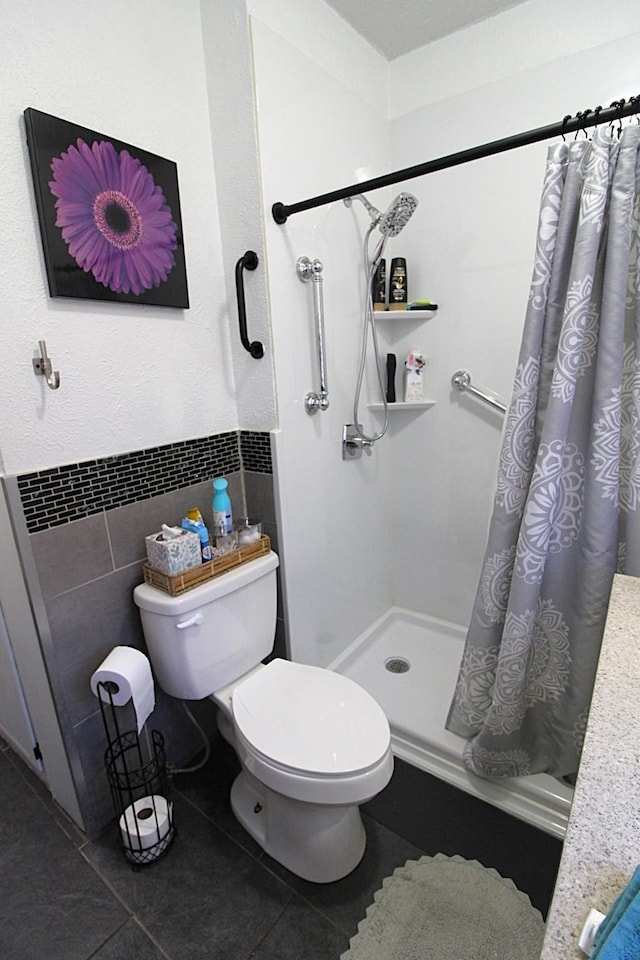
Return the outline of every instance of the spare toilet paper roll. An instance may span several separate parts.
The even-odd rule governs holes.
[[[167,836],[171,827],[171,804],[163,796],[154,794],[141,798],[126,808],[119,821],[119,825],[123,843],[126,849],[137,851],[148,850]]]
[[[132,647],[120,646],[114,648],[91,677],[91,690],[105,702],[110,702],[109,692],[102,689],[98,693],[98,683],[108,683],[116,685],[109,688],[114,706],[121,706],[133,699],[139,733],[155,705],[155,693],[150,664],[146,656],[140,651]]]

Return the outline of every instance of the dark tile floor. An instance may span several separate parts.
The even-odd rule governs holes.
[[[339,960],[383,879],[408,860],[440,851],[477,859],[513,879],[544,912],[551,896],[561,844],[399,762],[390,786],[364,810],[368,841],[364,860],[350,876],[333,884],[315,885],[298,879],[268,857],[235,821],[228,805],[228,789],[236,770],[236,759],[225,743],[216,737],[210,761],[201,772],[176,777],[173,798],[178,836],[166,856],[151,866],[134,872],[123,859],[116,824],[92,843],[62,813],[30,770],[0,740],[0,956],[5,960],[274,960]]]

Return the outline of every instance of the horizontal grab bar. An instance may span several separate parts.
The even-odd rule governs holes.
[[[472,385],[471,380],[471,374],[465,370],[458,370],[452,376],[451,382],[453,387],[462,392],[468,392],[472,394],[503,413],[506,413],[507,407],[501,399],[495,395]]]

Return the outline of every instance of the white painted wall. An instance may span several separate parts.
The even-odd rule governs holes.
[[[463,95],[491,83],[507,82],[528,70],[557,62],[568,82],[570,73],[562,65],[568,57],[590,50],[595,50],[613,41],[632,35],[637,31],[639,17],[637,0],[611,0],[604,11],[600,0],[530,0],[498,15],[394,60],[390,69],[390,117],[401,116],[421,107]],[[634,94],[637,90],[637,72],[632,59],[618,65],[615,76],[598,89],[595,102],[588,99],[588,76],[576,103],[566,103],[559,120],[567,113]],[[514,90],[503,102],[504,120],[517,123],[521,110],[530,111],[546,105],[528,88],[521,99]],[[621,72],[632,85],[621,90],[615,81]],[[536,126],[556,121],[555,115],[546,113]]]
[[[214,170],[214,151],[222,155],[225,140],[212,140],[203,36],[218,57],[225,57],[224,36],[215,31],[212,39],[203,32],[199,0],[109,0],[26,0],[21,4],[0,0],[0,70],[3,88],[0,106],[0,192],[2,320],[0,324],[0,448],[5,474],[19,473],[220,432],[246,425],[257,430],[274,426],[275,411],[269,359],[245,394],[240,415],[235,395],[256,362],[237,353],[237,321],[233,285],[227,286],[232,249],[224,260],[218,216],[219,199]],[[28,106],[62,117],[177,162],[191,306],[190,310],[49,298],[29,165],[22,114]],[[46,339],[51,357],[63,380],[56,393],[34,376],[31,363],[40,339]],[[255,327],[251,337],[269,336],[264,292]],[[236,173],[255,169],[255,155],[235,160]],[[232,6],[241,14],[246,46],[245,5],[221,0],[220,13]],[[233,98],[233,80],[217,95]],[[241,217],[255,219],[255,208]],[[243,97],[251,84],[245,77]]]
[[[323,665],[392,602],[464,623],[472,606],[489,520],[502,422],[500,415],[451,391],[450,376],[459,367],[469,367],[476,382],[509,398],[527,301],[546,144],[529,147],[405,184],[420,200],[420,207],[403,233],[387,249],[387,257],[407,256],[410,298],[428,297],[440,303],[438,315],[423,326],[381,324],[385,346],[403,358],[411,347],[421,346],[429,357],[427,392],[438,404],[425,414],[395,414],[388,437],[378,444],[372,457],[345,464],[339,455],[342,424],[351,420],[363,296],[360,242],[367,219],[360,205],[348,212],[340,202],[295,215],[281,228],[268,217],[272,202],[292,203],[354,182],[363,168],[376,175],[562,119],[565,114],[639,92],[637,4],[616,0],[604,16],[595,0],[563,4],[535,0],[388,65],[362,50],[361,40],[321,2],[250,0],[259,111],[259,134],[280,426],[277,438],[277,460],[291,646],[296,658]],[[331,410],[312,419],[303,412],[302,399],[315,382],[310,292],[296,279],[295,262],[301,254],[323,260]],[[398,189],[370,195],[382,210]],[[383,81],[392,93],[386,114]]]
[[[21,4],[0,0],[0,172],[3,188],[0,192],[0,288],[3,294],[0,327],[0,474],[12,475],[243,428],[268,431],[276,422],[264,263],[246,285],[251,338],[264,340],[267,356],[257,363],[239,345],[233,266],[248,247],[262,251],[258,177],[246,7],[240,0],[108,0],[26,0]],[[22,113],[28,107],[42,110],[177,162],[190,300],[189,310],[49,297]],[[23,688],[47,764],[46,777],[55,798],[82,824],[33,623],[14,607],[23,573],[10,535],[3,542],[0,599]],[[61,388],[53,393],[33,371],[32,362],[42,338],[61,377]],[[12,706],[1,722],[17,715],[10,675],[3,676],[2,691]]]
[[[222,323],[230,331],[238,425],[245,430],[270,430],[276,422],[273,359],[271,346],[266,264],[263,245],[264,226],[261,211],[260,171],[258,162],[253,79],[249,28],[245,3],[237,0],[201,0],[204,53],[215,179],[218,185],[217,203],[226,291]],[[242,270],[247,318],[247,334],[250,342],[261,341],[265,352],[261,359],[252,358],[242,345],[239,337],[235,275],[236,264],[246,251],[256,252],[259,261],[256,270]],[[214,358],[213,370],[220,370],[227,358],[223,355]]]

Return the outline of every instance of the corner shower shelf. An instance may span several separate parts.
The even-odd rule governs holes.
[[[374,317],[380,319],[397,321],[404,320],[427,320],[433,317],[437,312],[437,310],[374,310]]]
[[[409,402],[396,402],[388,404],[389,413],[414,410],[425,410],[435,405],[436,400],[427,400],[418,402],[417,401]],[[367,408],[373,411],[381,411],[385,408],[382,402],[376,403],[368,403]]]

